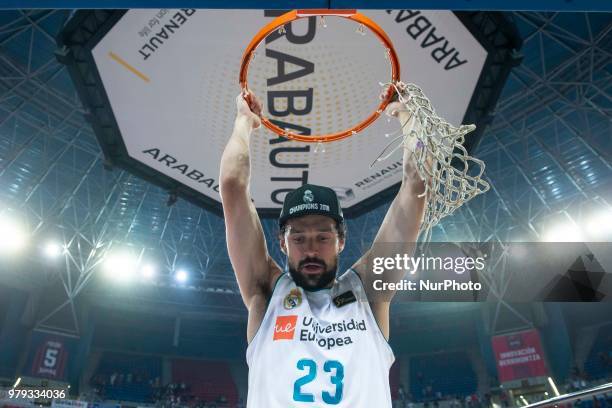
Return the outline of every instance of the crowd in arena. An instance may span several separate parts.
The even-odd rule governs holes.
[[[96,401],[117,400],[117,390],[147,390],[141,402],[163,408],[244,408],[243,399],[229,398],[218,389],[218,385],[209,380],[199,381],[197,386],[185,380],[178,380],[174,377],[174,381],[165,384],[157,373],[152,374],[137,368],[132,370],[116,369],[104,372],[97,371],[91,378],[90,385]],[[483,392],[477,392],[475,381],[467,381],[468,387],[462,388],[460,392],[449,392],[448,384],[425,370],[417,370],[408,385],[401,382],[394,391],[394,408],[438,407],[443,408],[480,408],[496,406],[503,407],[516,406],[511,396],[502,388],[495,386],[496,380]],[[563,394],[589,388],[602,382],[602,378],[592,378],[588,371],[574,367],[565,384],[560,384],[559,389]],[[610,400],[605,396],[587,401],[579,401],[574,406],[582,408],[597,408],[612,407]],[[604,353],[598,353],[596,362],[609,374],[603,378],[610,379],[611,359]],[[542,391],[541,395],[529,395],[531,401],[542,400],[551,397]],[[203,396],[201,387],[209,391],[211,396],[207,398]],[[428,356],[428,364],[436,366],[434,357]],[[443,355],[447,360],[450,355]],[[459,381],[454,381],[454,387]]]
[[[423,398],[415,398],[402,384],[398,387],[394,404],[394,408],[416,408],[417,406],[425,408],[435,408],[439,407],[450,408],[487,408],[495,406],[508,407],[515,406],[507,392],[500,388],[495,387],[483,394],[476,392],[469,393],[465,395],[443,395],[440,391],[436,391],[432,383],[428,383],[423,390]],[[574,366],[570,377],[558,390],[565,394],[590,388],[602,383],[612,381],[612,375],[604,379],[592,379],[588,374]],[[589,408],[612,408],[612,394],[595,397],[591,397],[576,401],[566,407]],[[552,396],[542,393],[530,396],[531,402],[542,401]]]
[[[148,384],[151,390],[150,395],[146,397],[147,402],[152,403],[157,407],[164,408],[180,408],[184,407],[195,408],[244,408],[245,405],[241,399],[235,404],[230,404],[227,397],[223,395],[219,395],[214,401],[206,401],[199,397],[192,395],[190,385],[184,382],[176,383],[163,384],[159,376],[150,379],[146,372],[131,372],[125,373],[117,372],[113,372],[109,375],[98,373],[92,376],[90,383],[93,393],[93,397],[97,400],[113,399],[113,397],[108,395],[108,390],[112,387],[116,387],[129,386],[133,384]]]
[[[225,395],[220,395],[213,401],[205,401],[191,393],[191,386],[182,382],[180,383],[171,383],[165,386],[154,387],[153,399],[156,407],[165,408],[178,408],[182,407],[199,408],[244,408],[244,404],[241,400],[235,405],[231,405]]]
[[[156,356],[151,356],[115,353],[104,353],[90,379],[90,385],[93,395],[92,401],[133,401],[162,408],[244,408],[245,404],[236,386],[236,375],[240,376],[246,372],[232,373],[226,361],[175,359],[166,360],[166,370],[162,369],[162,360]],[[460,408],[509,407],[516,406],[516,391],[512,394],[499,385],[499,381],[494,377],[478,380],[473,363],[466,352],[455,351],[411,356],[407,368],[411,375],[407,377],[400,377],[398,368],[392,376],[394,408]],[[559,392],[566,394],[589,388],[612,380],[612,355],[609,348],[612,343],[612,325],[601,328],[586,358],[580,366],[573,367],[564,383],[558,384]],[[572,405],[581,408],[597,408],[612,407],[611,399],[606,395],[577,402]],[[525,396],[531,403],[552,397],[551,390],[544,384],[539,391],[528,390]],[[488,382],[488,386],[482,387],[482,381]]]
[[[421,400],[424,407],[438,407],[441,403],[450,408],[480,408],[491,407],[491,394],[487,393],[483,396],[476,392],[465,395],[460,395],[450,396],[444,395],[439,391],[433,391],[432,385],[427,385],[425,391],[426,400]],[[406,392],[404,387],[401,384],[397,392],[397,398],[394,402],[394,408],[412,408],[416,407],[415,399],[410,393]],[[502,405],[507,407],[508,405]]]

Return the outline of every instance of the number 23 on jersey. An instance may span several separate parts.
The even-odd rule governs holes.
[[[344,368],[341,363],[335,360],[328,360],[323,365],[323,371],[329,374],[329,383],[331,387],[326,390],[321,390],[320,397],[323,402],[331,405],[335,405],[341,402],[343,391]],[[293,397],[294,401],[303,402],[314,402],[319,399],[319,395],[312,393],[306,393],[302,391],[302,387],[314,381],[317,377],[317,363],[311,359],[300,359],[296,366],[298,370],[307,372],[306,374],[295,381],[294,386]]]

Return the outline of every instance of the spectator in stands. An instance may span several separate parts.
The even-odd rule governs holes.
[[[474,407],[480,407],[480,399],[478,394],[477,393],[473,393],[471,396],[471,406]]]
[[[404,389],[402,384],[400,384],[398,391],[398,396],[399,400],[403,403],[405,401],[406,397]]]
[[[509,407],[508,397],[505,391],[502,391],[500,395],[500,402],[501,400],[502,407]]]
[[[490,407],[492,405],[492,401],[491,394],[487,392],[484,396],[484,406],[486,407]]]

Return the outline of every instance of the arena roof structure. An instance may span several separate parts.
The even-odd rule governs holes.
[[[269,10],[210,10],[182,9],[171,13],[163,10],[77,11],[58,37],[62,62],[67,65],[109,166],[120,167],[208,210],[222,214],[219,186],[220,159],[236,114],[228,106],[239,90],[235,70],[250,36],[280,13]],[[287,33],[259,47],[260,57],[249,64],[249,88],[263,100],[264,111],[275,123],[308,136],[340,130],[366,117],[377,102],[389,70],[376,36],[355,34],[355,23],[328,20],[323,28],[314,16],[306,20],[288,24]],[[406,81],[418,83],[436,103],[436,110],[452,123],[475,123],[476,129],[466,140],[465,147],[470,153],[478,144],[512,66],[520,63],[520,40],[514,26],[500,13],[485,12],[455,13],[440,11],[363,11],[382,26],[394,43]],[[252,140],[250,193],[260,215],[278,218],[285,194],[303,183],[325,184],[337,190],[346,217],[353,217],[371,210],[395,195],[401,182],[400,151],[383,162],[367,167],[390,140],[382,136],[396,130],[381,119],[355,136],[323,146],[293,142],[265,129],[258,130]]]
[[[35,2],[13,2],[19,9],[0,11],[0,216],[15,222],[27,232],[28,244],[19,255],[0,260],[0,282],[45,294],[36,327],[53,327],[66,332],[79,332],[79,304],[85,295],[100,305],[118,304],[137,309],[139,302],[173,306],[211,317],[235,319],[245,315],[227,255],[223,219],[217,212],[199,206],[108,161],[97,137],[92,115],[78,93],[65,62],[65,49],[58,46],[58,37],[74,15],[79,2],[53,2],[55,9],[31,10]],[[503,18],[515,26],[523,45],[512,54],[514,63],[495,105],[488,108],[487,125],[472,153],[487,163],[486,177],[493,188],[440,224],[434,231],[434,240],[464,242],[552,241],[580,235],[585,240],[611,240],[604,221],[612,209],[612,19],[607,2],[547,1],[514,2],[499,6],[479,1],[459,2],[447,0],[433,3],[440,9],[474,10],[504,7],[535,11],[500,11]],[[369,246],[389,205],[389,196],[348,220],[348,243],[340,266],[347,267]],[[150,262],[156,273],[156,279],[136,277],[131,284],[111,284],[104,271],[105,262],[118,251],[137,257],[135,262]],[[272,218],[262,221],[271,255],[280,261],[283,257],[276,244],[277,225]],[[231,7],[255,9],[287,7],[287,1],[269,2],[236,2]],[[49,241],[59,242],[62,254],[52,261],[41,253]],[[352,8],[392,8],[396,2],[361,2],[351,3]],[[345,2],[304,2],[304,7],[345,7]],[[219,3],[183,2],[188,7],[216,8]],[[117,7],[143,7],[143,1],[112,4]],[[186,283],[174,280],[179,270],[185,271]],[[415,9],[433,2],[413,2]],[[106,15],[113,12],[100,10],[88,14]],[[157,1],[159,7],[170,6]]]

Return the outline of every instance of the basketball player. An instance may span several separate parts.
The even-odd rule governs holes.
[[[287,194],[279,220],[279,241],[281,250],[287,256],[286,269],[281,268],[269,255],[261,224],[249,193],[250,171],[250,139],[252,130],[260,126],[261,103],[252,95],[239,95],[236,100],[238,110],[233,131],[221,158],[220,189],[225,219],[227,244],[230,258],[248,314],[247,328],[249,377],[248,408],[340,407],[345,408],[390,408],[392,404],[389,383],[389,370],[395,358],[387,341],[389,334],[389,308],[393,291],[375,292],[372,287],[373,273],[368,267],[368,260],[375,256],[394,256],[381,243],[403,243],[399,248],[406,253],[412,254],[424,211],[424,199],[417,196],[424,191],[424,184],[418,176],[409,151],[404,154],[402,184],[386,215],[370,250],[344,274],[337,275],[338,258],[345,245],[346,234],[342,210],[334,190],[323,186],[307,184]],[[397,270],[375,276],[385,282],[395,282],[403,279],[403,271]],[[399,111],[399,104],[393,102],[388,109]]]

